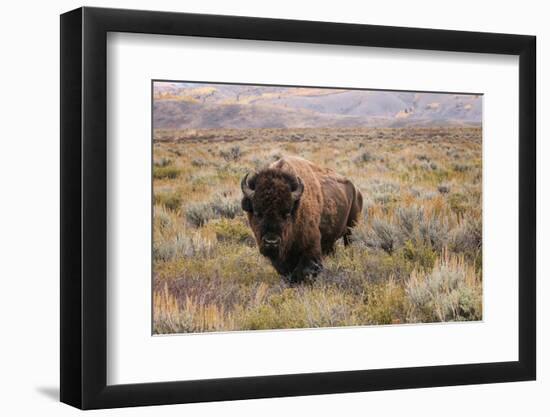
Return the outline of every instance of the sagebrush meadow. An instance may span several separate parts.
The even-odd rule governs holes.
[[[482,320],[482,135],[480,114],[470,115],[477,105],[471,96],[442,95],[442,100],[415,98],[404,107],[410,93],[392,93],[402,101],[380,102],[365,94],[365,102],[354,90],[333,90],[230,86],[159,83],[154,95],[153,182],[153,330],[155,334],[327,327]],[[352,229],[349,246],[338,240],[334,252],[323,257],[323,268],[315,278],[296,283],[279,274],[260,252],[242,205],[241,181],[247,173],[256,172],[285,156],[299,156],[346,177],[361,191],[364,205],[358,222]],[[464,109],[452,113],[460,104]],[[378,108],[369,114],[369,106]],[[350,106],[341,106],[344,99]]]

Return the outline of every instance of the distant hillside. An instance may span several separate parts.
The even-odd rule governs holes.
[[[174,83],[156,82],[154,88],[153,118],[154,128],[298,128],[393,126],[481,125],[482,116],[482,98],[478,95],[467,95],[379,91],[255,86],[189,83]]]

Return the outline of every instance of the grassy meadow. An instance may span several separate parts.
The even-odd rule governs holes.
[[[215,129],[155,130],[154,135],[153,191],[154,195],[153,263],[153,330],[155,334],[292,328],[304,328],[474,320],[482,319],[482,172],[481,129],[461,127],[437,128],[409,128],[271,129]],[[334,254],[324,258],[324,270],[314,282],[292,286],[276,273],[268,261],[260,255],[240,205],[240,180],[246,172],[258,169],[285,155],[297,155],[349,177],[363,194],[365,203],[362,221],[354,230],[352,246],[346,247],[339,241]]]

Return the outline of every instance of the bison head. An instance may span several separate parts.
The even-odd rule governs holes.
[[[274,259],[282,256],[286,251],[293,240],[293,227],[302,194],[304,190],[304,184],[298,176],[275,169],[267,169],[255,174],[249,178],[249,174],[245,175],[241,182],[241,187],[243,194],[242,207],[247,213],[250,225],[259,247],[260,253],[270,258]]]

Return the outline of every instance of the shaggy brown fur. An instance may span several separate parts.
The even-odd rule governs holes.
[[[290,156],[276,161],[267,168],[249,177],[248,173],[243,179],[241,185],[243,192],[242,207],[246,211],[250,226],[255,236],[260,252],[269,259],[276,270],[281,274],[289,277],[292,282],[301,282],[308,276],[315,277],[322,268],[322,256],[333,251],[334,243],[342,237],[346,246],[350,241],[351,229],[358,221],[363,205],[361,193],[350,181],[331,170],[321,168],[302,158]]]

